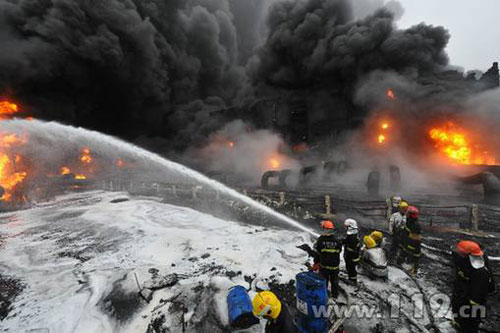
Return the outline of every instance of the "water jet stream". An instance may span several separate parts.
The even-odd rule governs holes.
[[[294,220],[279,213],[230,188],[187,167],[159,156],[153,153],[116,138],[94,131],[65,125],[55,122],[46,122],[38,120],[28,120],[15,119],[6,121],[0,122],[0,132],[14,133],[20,135],[27,135],[29,141],[23,149],[28,156],[34,156],[37,163],[53,164],[68,156],[68,154],[74,154],[76,148],[85,146],[90,148],[97,156],[115,159],[124,159],[133,157],[137,160],[133,163],[139,163],[149,170],[166,174],[170,173],[170,177],[184,178],[184,182],[194,181],[206,185],[250,206],[264,212],[288,225],[317,237],[318,234]]]

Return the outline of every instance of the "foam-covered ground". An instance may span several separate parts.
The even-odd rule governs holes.
[[[7,332],[38,330],[44,332],[182,332],[184,326],[186,332],[229,331],[226,301],[227,289],[237,284],[263,288],[280,285],[290,294],[293,304],[293,280],[298,272],[306,270],[307,255],[295,246],[312,242],[310,234],[292,229],[269,229],[224,220],[186,208],[163,203],[159,199],[130,197],[124,193],[90,192],[59,197],[56,201],[28,210],[0,215],[0,280],[13,281],[19,286],[10,294],[5,318],[1,322],[0,331]],[[426,309],[421,319],[412,304],[412,297],[419,292],[418,286],[401,270],[391,267],[389,282],[373,281],[361,275],[359,288],[341,284],[350,296],[348,302],[378,307],[381,312],[389,311],[392,303],[399,302],[401,313],[394,317],[378,317],[346,320],[350,332],[367,332],[380,323],[385,330],[403,332],[426,332],[431,322]],[[443,332],[450,331],[449,314],[445,313],[436,322]],[[423,278],[421,284],[430,294],[436,287]],[[260,333],[263,329],[258,325],[247,331]],[[395,293],[401,296],[397,301],[390,297]],[[144,288],[141,298],[138,293],[139,288]],[[438,309],[441,304],[432,304]]]
[[[14,332],[33,329],[48,329],[52,332],[103,332],[116,330],[137,332],[146,330],[156,315],[174,313],[165,318],[166,324],[174,333],[183,320],[177,317],[177,311],[169,311],[169,307],[185,307],[184,320],[192,328],[208,317],[215,321],[214,326],[225,327],[227,323],[224,295],[233,284],[246,284],[244,276],[255,276],[261,279],[272,277],[281,282],[288,282],[303,267],[304,255],[295,245],[311,241],[305,233],[282,230],[266,230],[261,227],[246,226],[223,220],[186,208],[173,206],[149,199],[119,200],[128,198],[127,194],[96,192],[62,197],[57,202],[42,207],[3,215],[0,230],[2,237],[0,271],[2,275],[16,278],[25,286],[11,306],[11,310],[2,323],[2,330]],[[142,286],[155,277],[174,273],[179,274],[180,280],[175,286],[157,290],[149,304],[137,296],[138,289],[134,273]],[[176,296],[174,302],[164,302]]]

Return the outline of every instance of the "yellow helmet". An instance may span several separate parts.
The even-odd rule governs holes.
[[[269,291],[263,291],[256,294],[253,299],[252,303],[253,309],[253,314],[256,316],[266,316],[275,319],[278,317],[281,311],[281,303],[277,297],[273,292]]]
[[[409,206],[407,202],[405,201],[401,201],[399,204],[398,208],[401,209],[407,209]]]
[[[379,231],[373,231],[370,235],[370,236],[377,244],[381,242],[383,239],[383,233]]]
[[[364,243],[367,249],[375,248],[377,244],[375,240],[370,236],[364,236]]]

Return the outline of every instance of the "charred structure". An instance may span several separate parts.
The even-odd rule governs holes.
[[[358,129],[364,125],[366,118],[372,110],[366,106],[357,105],[351,96],[346,96],[335,90],[328,91],[322,87],[309,88],[305,90],[294,90],[272,87],[270,95],[267,89],[262,91],[262,95],[252,104],[240,107],[226,108],[213,111],[209,115],[220,118],[222,123],[230,121],[237,115],[238,119],[243,119],[253,124],[258,128],[268,128],[280,133],[287,143],[293,146],[303,143],[313,146],[320,143],[324,143],[332,145],[340,143],[347,132]],[[495,61],[480,79],[476,79],[472,74],[466,77],[460,72],[453,70],[449,70],[438,73],[433,76],[445,89],[444,94],[449,94],[453,96],[461,91],[467,94],[473,94],[497,88],[500,82],[498,65]],[[456,104],[456,100],[450,103]],[[388,90],[391,85],[387,85]]]

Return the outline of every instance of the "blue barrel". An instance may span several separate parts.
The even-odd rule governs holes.
[[[233,328],[244,329],[249,327],[259,322],[259,321],[253,314],[253,309],[251,301],[249,297],[245,288],[241,286],[236,286],[231,288],[228,294],[227,300],[229,323]]]
[[[326,280],[315,272],[303,272],[296,275],[296,292],[298,316],[298,327],[301,333],[324,333],[328,331],[327,305],[328,301],[327,287]],[[321,312],[322,308],[325,312]]]

